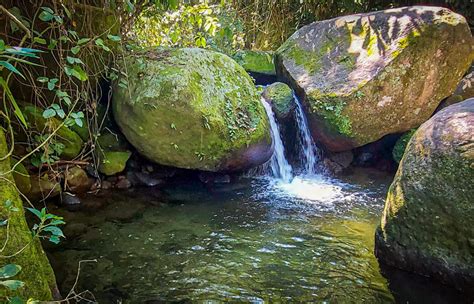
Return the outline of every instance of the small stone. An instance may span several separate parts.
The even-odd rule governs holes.
[[[102,181],[101,188],[101,189],[105,190],[113,188],[112,187],[112,183],[110,181],[104,180],[106,181]]]
[[[127,189],[131,187],[132,186],[131,182],[128,179],[124,178],[122,179],[120,179],[115,185],[116,188],[121,189]]]
[[[79,198],[75,195],[71,193],[67,192],[63,192],[61,195],[61,201],[63,205],[77,205],[81,204],[81,202]]]
[[[90,179],[86,171],[79,167],[75,166],[67,169],[64,174],[65,181],[64,182],[64,186],[65,190],[74,193],[84,193],[88,191],[91,187],[94,181]]]

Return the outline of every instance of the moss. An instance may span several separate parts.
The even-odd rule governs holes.
[[[138,151],[160,164],[188,168],[216,171],[233,153],[262,141],[271,142],[268,122],[266,114],[252,80],[242,67],[225,55],[199,49],[160,49],[149,51],[125,58],[127,66],[130,87],[126,90],[119,87],[114,95],[114,116],[128,140]]]
[[[11,258],[1,258],[2,265],[10,263],[16,264],[21,266],[23,270],[14,278],[24,282],[25,286],[15,291],[8,291],[4,288],[0,288],[0,299],[5,300],[4,296],[19,296],[24,299],[33,298],[37,300],[52,300],[52,290],[56,290],[55,276],[38,239],[32,240],[31,234],[26,222],[22,203],[14,185],[14,182],[10,172],[11,168],[9,158],[0,161],[0,177],[2,180],[0,183],[0,217],[3,219],[8,219],[8,242],[7,239],[7,227],[0,227],[0,243],[6,245],[2,252],[2,255],[12,255],[20,251],[25,245],[30,244],[20,253]],[[0,128],[0,157],[5,156],[8,150],[6,144],[4,134]],[[19,209],[17,212],[9,211],[5,204],[7,200],[11,201],[13,206]]]
[[[60,194],[62,190],[59,182],[55,178],[51,178],[46,174],[40,176],[34,175],[30,176],[31,187],[29,192],[25,195],[33,202],[37,202],[45,199],[54,197]]]
[[[106,151],[126,151],[128,147],[128,144],[126,140],[121,133],[114,134],[110,133],[106,133],[100,135],[97,140],[101,148]]]
[[[59,128],[56,134],[55,140],[60,143],[64,144],[64,149],[60,156],[64,159],[72,159],[76,157],[82,151],[83,142],[80,136],[75,132],[71,130],[65,126]],[[23,108],[23,113],[27,119],[29,124],[39,132],[43,133],[47,133],[57,128],[61,123],[58,119],[54,118],[45,119],[42,115],[42,111],[38,108],[34,106],[27,106]]]
[[[27,170],[23,164],[21,163],[17,163],[17,161],[15,161],[11,164],[15,167],[13,172],[12,173],[15,183],[18,189],[21,193],[26,195],[26,194],[30,192],[31,188],[31,185],[30,176]]]
[[[236,53],[232,58],[247,71],[250,72],[263,74],[268,75],[276,75],[275,68],[273,61],[273,52],[258,51],[246,50],[241,50]]]
[[[347,103],[344,96],[340,96],[334,93],[324,94],[317,90],[313,90],[308,96],[312,112],[324,118],[326,127],[331,131],[349,137],[353,137],[352,124],[349,116],[344,113]]]
[[[131,155],[131,152],[127,151],[121,152],[123,151],[103,151],[101,155],[99,167],[99,172],[109,176],[114,175],[121,172],[125,169],[127,162]]]
[[[398,163],[400,162],[402,158],[409,141],[416,131],[416,127],[407,132],[402,135],[397,141],[392,151],[392,155],[394,160]]]
[[[283,83],[278,82],[272,84],[265,88],[263,95],[265,99],[271,102],[274,111],[277,117],[282,118],[287,117],[295,106],[295,102],[292,89],[287,85]]]
[[[405,260],[408,255],[415,252],[421,265],[407,265],[412,269],[431,272],[426,274],[436,276],[446,275],[451,280],[453,275],[461,277],[471,272],[469,268],[474,262],[472,251],[472,241],[474,237],[474,231],[470,225],[466,225],[474,216],[474,208],[472,203],[474,171],[472,167],[474,160],[474,146],[468,143],[472,135],[473,127],[468,123],[472,120],[474,103],[466,101],[439,112],[418,129],[409,142],[394,180],[389,190],[381,224],[384,241],[390,246],[394,245],[397,260]]]

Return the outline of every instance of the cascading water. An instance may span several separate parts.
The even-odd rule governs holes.
[[[269,119],[271,129],[271,133],[274,145],[274,153],[270,161],[270,166],[273,176],[281,179],[285,182],[290,182],[293,176],[292,173],[292,167],[288,162],[285,157],[284,150],[284,146],[281,138],[280,131],[273,112],[270,104],[268,104],[262,97],[262,103],[266,111],[267,115]]]
[[[304,114],[302,106],[297,96],[293,93],[296,105],[296,120],[298,129],[299,137],[300,148],[301,158],[301,164],[304,169],[304,174],[309,175],[314,175],[315,173],[317,162],[319,159],[318,150],[313,140],[309,130],[305,114]]]

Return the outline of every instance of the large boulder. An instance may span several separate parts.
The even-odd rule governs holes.
[[[297,31],[277,50],[276,57],[277,73],[292,84],[302,98],[314,138],[331,151],[343,151],[375,141],[388,134],[404,132],[418,126],[430,117],[442,99],[450,95],[474,58],[473,38],[465,18],[444,8],[434,7],[414,6],[369,13],[346,16],[310,24]]]
[[[27,224],[22,202],[15,186],[15,182],[12,176],[10,160],[7,156],[9,150],[6,143],[4,133],[0,127],[0,217],[2,224],[0,227],[0,242],[2,245],[2,263],[0,267],[4,267],[8,264],[18,265],[21,269],[20,273],[12,272],[12,278],[2,271],[2,282],[9,280],[18,280],[23,282],[24,286],[15,290],[11,290],[1,285],[0,292],[0,298],[2,302],[6,301],[6,296],[11,298],[17,296],[23,299],[27,299],[32,298],[36,300],[41,300],[48,301],[53,299],[53,295],[57,296],[58,294],[54,273],[42,248],[39,238],[32,238],[32,234]]]
[[[454,105],[442,110],[421,126],[412,137],[406,149],[397,173],[389,191],[380,227],[376,234],[376,255],[384,262],[390,265],[436,278],[467,291],[474,286],[474,230],[472,224],[474,217],[474,188],[472,183],[474,179],[474,98]]]
[[[212,171],[243,170],[263,163],[269,159],[272,153],[272,143],[268,120],[259,95],[250,77],[241,66],[227,56],[216,52],[199,49],[185,48],[183,49],[157,49],[126,56],[124,60],[128,74],[128,88],[116,87],[113,99],[113,110],[117,123],[128,140],[140,153],[159,164],[182,168]]]

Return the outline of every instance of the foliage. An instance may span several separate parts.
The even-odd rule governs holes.
[[[243,46],[243,27],[236,17],[235,12],[229,9],[223,3],[212,5],[206,2],[202,2],[195,4],[182,4],[171,10],[164,10],[159,6],[152,6],[143,11],[137,20],[133,29],[137,42],[142,46],[198,47],[204,48],[208,48],[232,54],[232,50]]]

